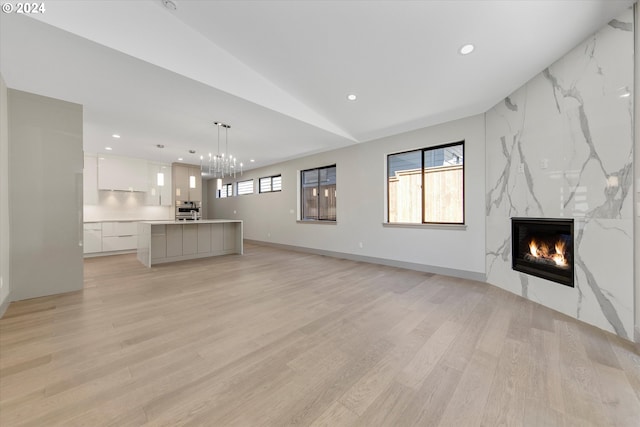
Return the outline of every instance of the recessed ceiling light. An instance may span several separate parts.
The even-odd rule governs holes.
[[[173,1],[169,0],[162,0],[163,4],[166,8],[170,10],[175,11],[177,8],[176,4]]]
[[[112,150],[112,147],[105,147],[105,150],[110,151]]]
[[[347,97],[348,100],[350,101],[354,101],[358,98],[357,97],[355,94],[348,94]]]
[[[253,162],[251,163],[255,162],[255,159],[250,159],[250,162]]]
[[[112,134],[112,137],[118,139],[121,137],[119,134]]]
[[[631,92],[627,92],[619,96],[622,98],[625,98],[630,97],[631,94],[629,93]]]
[[[473,44],[465,44],[459,49],[459,53],[463,55],[467,55],[474,51],[475,48]]]
[[[181,158],[178,158],[178,161],[183,161],[183,158],[179,157]]]

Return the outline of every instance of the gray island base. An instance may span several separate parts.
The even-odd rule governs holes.
[[[243,220],[232,220],[220,219],[218,220],[177,221],[143,221],[138,223],[138,235],[137,258],[145,266],[150,267],[155,264],[231,254],[243,254]]]

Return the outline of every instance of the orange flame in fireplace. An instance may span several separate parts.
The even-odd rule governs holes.
[[[537,242],[534,238],[529,243],[529,247],[530,253],[533,257],[538,258],[544,258],[552,260],[558,265],[563,266],[567,265],[568,263],[565,257],[566,244],[564,241],[560,240],[557,241],[554,246],[555,252],[550,254],[550,248],[545,244],[541,242]]]
[[[553,254],[551,258],[554,260],[557,265],[564,265],[568,264],[564,256],[566,243],[560,240],[555,243],[555,254]]]

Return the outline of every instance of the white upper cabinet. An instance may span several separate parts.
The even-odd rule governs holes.
[[[200,168],[199,166],[173,163],[172,168],[174,196],[176,201],[202,201],[202,178]]]
[[[202,201],[202,179],[201,170],[199,166],[191,166],[188,168],[189,174],[189,195],[191,201]]]
[[[109,190],[132,191],[146,192],[148,188],[147,171],[147,160],[106,155],[101,154],[98,158],[98,186],[99,190]]]
[[[161,206],[170,206],[173,204],[172,199],[172,172],[171,165],[162,163],[150,162],[149,161],[147,171],[148,175],[147,180],[147,184],[146,205]]]

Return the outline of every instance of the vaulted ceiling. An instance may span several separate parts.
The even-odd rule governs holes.
[[[507,1],[503,0],[409,1],[356,1],[302,0],[298,1],[190,0],[163,0],[109,1],[47,0],[44,13],[25,15],[4,12],[0,17],[0,71],[9,87],[83,104],[85,117],[85,152],[104,152],[108,145],[112,153],[169,162],[182,160],[198,164],[200,156],[217,151],[218,135],[215,120],[231,125],[228,135],[229,151],[250,167],[263,166],[287,159],[367,141],[475,114],[482,113],[631,6],[632,0]],[[470,42],[476,47],[470,55],[461,55],[458,49]],[[355,101],[347,100],[349,94],[358,95]]]

